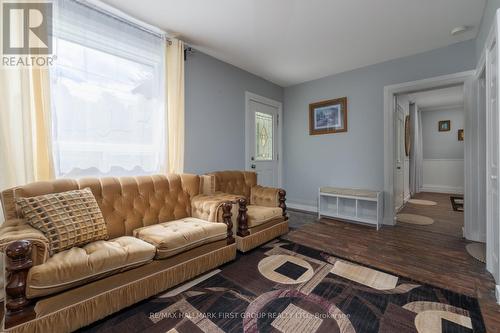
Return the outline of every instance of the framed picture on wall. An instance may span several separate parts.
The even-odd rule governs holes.
[[[459,129],[458,132],[458,141],[464,141],[464,129]]]
[[[336,99],[313,103],[309,105],[309,125],[310,135],[329,134],[343,132],[347,132],[347,97],[344,97]]]
[[[443,121],[439,121],[438,126],[439,132],[443,132],[450,131],[451,129],[451,121],[449,120],[441,120]]]

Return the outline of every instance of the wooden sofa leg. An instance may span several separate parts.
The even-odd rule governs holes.
[[[6,249],[6,283],[5,287],[6,297],[6,303],[5,326],[7,328],[15,326],[35,318],[34,308],[31,303],[26,297],[26,282],[29,269],[34,265],[31,258],[32,245],[30,241],[24,240],[16,241],[8,245]]]
[[[288,220],[287,211],[286,213],[287,207],[285,202],[286,200],[286,191],[282,189],[280,189],[278,193],[279,197],[279,207],[282,208],[282,216],[284,217],[285,221]]]
[[[247,205],[247,201],[245,198],[241,198],[238,200],[239,208],[237,219],[238,225],[237,235],[241,237],[245,237],[249,235],[248,226]]]
[[[222,217],[224,222],[227,226],[227,245],[232,244],[236,241],[235,240],[233,236],[233,230],[232,232],[233,227],[232,218],[231,220],[232,215],[231,211],[232,207],[232,203],[230,202],[225,202],[222,207],[223,213]]]

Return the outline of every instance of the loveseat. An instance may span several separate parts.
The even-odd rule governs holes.
[[[65,179],[46,182],[38,182],[2,191],[1,196],[6,222],[0,229],[0,251],[5,254],[5,282],[6,305],[5,330],[12,332],[68,332],[78,329],[117,311],[197,276],[235,258],[236,248],[232,232],[231,203],[200,194],[200,176],[187,174],[179,175],[172,174],[135,177],[82,179],[78,180]],[[107,231],[107,240],[100,240],[52,254],[47,236],[27,223],[15,200],[19,198],[32,198],[47,194],[86,189],[90,189],[102,213]]]
[[[254,172],[233,170],[235,171],[219,171],[206,174],[201,176],[202,188],[203,194],[216,200],[229,201],[233,203],[233,214],[232,219],[236,242],[238,250],[242,252],[246,252],[275,238],[287,233],[289,229],[286,202],[286,191],[280,188],[268,187],[257,185],[257,174]]]

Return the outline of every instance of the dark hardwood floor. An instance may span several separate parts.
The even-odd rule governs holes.
[[[424,215],[435,219],[434,225],[424,226],[409,225],[401,223],[395,226],[385,226],[378,232],[372,227],[326,219],[304,225],[285,236],[289,240],[331,253],[363,264],[372,266],[388,272],[478,298],[485,323],[488,332],[500,332],[500,306],[496,304],[493,278],[486,270],[485,265],[467,254],[465,246],[468,242],[462,238],[463,214],[452,210],[449,195],[422,193],[416,197],[438,202],[438,206],[425,206],[408,204],[401,212]]]
[[[415,195],[414,199],[421,199],[433,201],[439,203],[435,206],[425,206],[412,204],[408,204],[399,212],[401,213],[425,215],[434,219],[434,223],[431,225],[405,225],[408,227],[412,227],[421,230],[429,231],[457,237],[457,238],[461,238],[463,234],[462,228],[464,224],[463,212],[454,211],[452,207],[450,197],[453,194],[431,193],[419,193]]]

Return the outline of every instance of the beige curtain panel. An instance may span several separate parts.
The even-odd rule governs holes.
[[[51,144],[50,91],[49,70],[45,67],[30,67],[16,66],[16,67],[0,69],[0,190],[10,187],[40,180],[49,180],[54,178]],[[23,39],[23,28],[20,21],[16,29],[12,30],[11,38]],[[4,222],[2,209],[0,209],[0,224]]]
[[[19,68],[1,69],[0,74],[0,170],[2,175],[0,182],[0,189],[40,180],[48,180],[54,178],[51,144],[50,92],[48,68]]]
[[[178,39],[173,39],[166,43],[167,99],[167,160],[168,172],[173,173],[182,173],[184,170],[184,135],[185,131],[184,102],[184,43]]]

